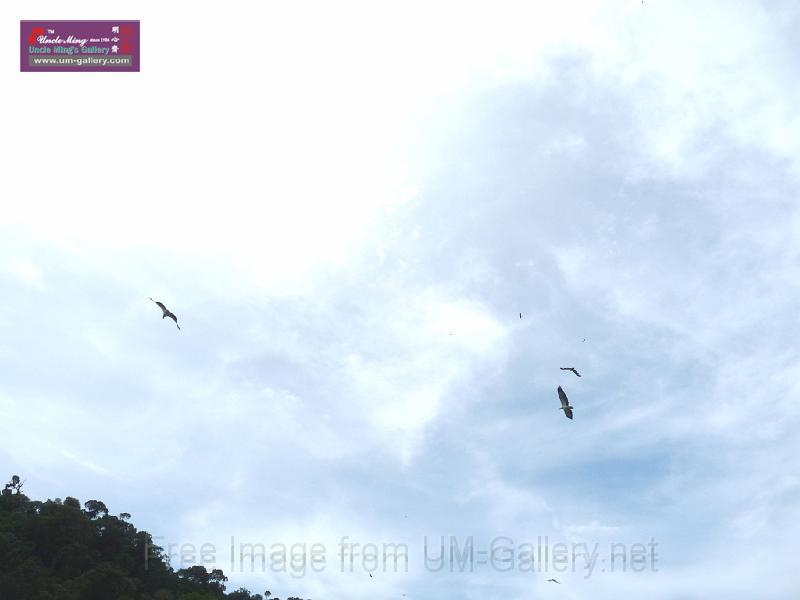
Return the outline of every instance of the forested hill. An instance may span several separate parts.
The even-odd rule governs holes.
[[[223,600],[277,600],[270,593],[254,594],[243,588],[226,593],[225,586],[227,579],[221,570],[215,569],[209,572],[202,565],[175,571],[170,567],[162,548],[153,545],[151,534],[139,530],[129,522],[130,514],[111,515],[102,501],[88,500],[82,507],[75,497],[35,502],[22,493],[23,482],[15,475],[2,491],[0,498],[0,598],[4,600]],[[286,600],[302,600],[291,597]]]

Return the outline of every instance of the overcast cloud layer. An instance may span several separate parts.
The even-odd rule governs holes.
[[[629,1],[573,3],[407,4],[383,11],[369,4],[305,5],[283,10],[266,3],[139,3],[121,8],[83,0],[69,5],[8,2],[2,8],[4,39],[16,40],[19,18],[141,18],[141,74],[20,74],[13,51],[2,58],[0,265],[0,476],[20,473],[32,498],[100,499],[167,544],[213,544],[230,586],[324,600],[371,598],[787,598],[800,593],[795,551],[800,529],[800,371],[796,341],[800,285],[800,72],[797,38],[800,10],[795,2]],[[598,546],[599,560],[590,577],[579,556],[575,572],[500,570],[476,562],[498,535],[513,549],[539,540]],[[328,561],[320,574],[230,569],[230,536],[238,543],[323,543]],[[355,543],[408,543],[409,572],[340,568],[340,537]],[[465,572],[425,569],[424,536],[437,556],[440,536],[474,537],[476,564]],[[657,541],[657,570],[610,572],[606,550],[611,543],[648,543]],[[175,66],[168,57],[189,54],[201,38],[220,52],[194,64]],[[576,410],[573,422],[558,411],[557,385],[565,387]],[[179,333],[146,297],[162,299],[179,317]],[[574,364],[583,378],[558,370]]]

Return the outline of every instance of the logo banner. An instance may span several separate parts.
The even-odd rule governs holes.
[[[44,71],[121,71],[138,72],[140,68],[140,22],[128,20],[58,21],[24,21],[20,21],[20,68],[21,72]]]

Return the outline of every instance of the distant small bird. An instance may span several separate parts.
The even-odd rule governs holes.
[[[546,580],[549,582],[553,582],[559,584],[561,583],[559,582],[555,579],[551,579],[553,578]]]
[[[158,305],[162,310],[163,314],[162,315],[162,319],[168,317],[174,320],[179,331],[180,327],[178,324],[177,317],[170,311],[166,307],[162,302],[156,301],[150,297],[147,297],[152,301]]]
[[[559,408],[564,411],[567,418],[573,419],[573,407],[569,405],[569,401],[566,395],[561,387],[559,386],[557,392],[562,406]]]
[[[370,578],[372,578],[373,577],[371,573],[369,573]]]
[[[519,318],[522,319],[522,313],[519,313]]]
[[[571,371],[576,375],[576,376],[581,377],[580,373],[573,367],[569,367],[565,368],[566,367],[561,367],[560,370]]]
[[[583,338],[582,342],[585,342],[586,340],[586,338]]]

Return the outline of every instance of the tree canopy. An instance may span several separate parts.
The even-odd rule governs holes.
[[[24,482],[15,474],[0,495],[0,598],[19,600],[265,600],[280,600],[266,591],[264,597],[242,588],[225,593],[227,578],[219,568],[211,571],[200,565],[174,571],[163,549],[154,544],[152,536],[129,523],[130,514],[110,515],[107,506],[99,500],[88,500],[82,506],[76,498],[33,501],[20,491]]]

